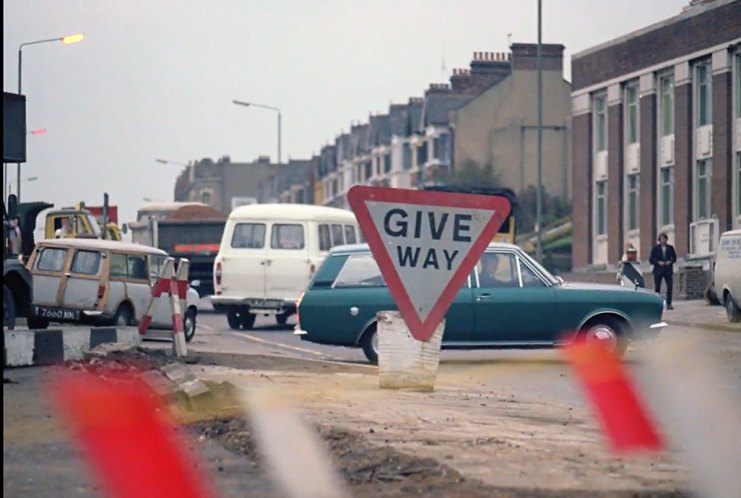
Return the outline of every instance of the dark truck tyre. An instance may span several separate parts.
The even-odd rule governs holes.
[[[3,288],[3,304],[4,326],[11,330],[13,330],[15,326],[16,314],[16,307],[14,298],[12,293],[8,287],[4,285]]]

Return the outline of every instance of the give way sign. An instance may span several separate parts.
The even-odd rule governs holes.
[[[417,340],[425,341],[430,338],[477,262],[511,211],[511,204],[505,196],[428,191],[362,186],[353,186],[348,193],[348,200],[391,293],[411,333]]]

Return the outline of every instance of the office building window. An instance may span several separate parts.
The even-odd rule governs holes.
[[[387,153],[383,155],[383,166],[384,173],[390,173],[392,168],[391,163],[391,153]]]
[[[697,127],[712,124],[712,93],[711,89],[712,81],[712,73],[709,61],[705,61],[696,66],[696,91]]]
[[[627,176],[627,226],[628,230],[635,230],[639,228],[639,174],[632,174]]]
[[[696,167],[696,198],[697,202],[696,215],[696,219],[706,219],[710,217],[712,211],[711,202],[712,197],[711,186],[711,178],[712,160],[702,160],[697,162]]]
[[[674,131],[674,80],[673,75],[665,75],[660,78],[660,132],[661,136],[673,135]]]
[[[595,187],[595,229],[596,235],[604,235],[607,231],[607,181],[597,181]]]
[[[639,110],[638,87],[638,83],[631,83],[625,87],[625,100],[626,104],[625,109],[626,114],[625,118],[626,124],[626,137],[628,145],[639,141]]]
[[[606,94],[603,94],[595,96],[594,101],[595,125],[595,146],[596,152],[607,150],[607,109]]]
[[[736,55],[734,58],[735,62],[734,66],[735,66],[734,74],[735,82],[735,118],[741,118],[741,55]]]
[[[673,179],[673,167],[666,167],[660,169],[660,222],[662,226],[667,226],[673,224],[673,194],[674,190]]]

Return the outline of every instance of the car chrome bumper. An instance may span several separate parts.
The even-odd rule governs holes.
[[[103,311],[87,310],[83,310],[82,312],[85,316],[94,317],[99,317],[103,316],[104,312]]]
[[[658,331],[668,326],[668,323],[662,321],[662,322],[655,323],[649,326],[649,329]]]
[[[299,336],[303,336],[308,334],[308,332],[302,329],[297,325],[294,329],[293,334],[294,335]]]

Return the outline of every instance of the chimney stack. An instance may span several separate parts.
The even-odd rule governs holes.
[[[516,71],[520,71],[537,70],[537,44],[529,43],[515,43],[511,45],[512,55],[512,68]],[[543,71],[554,71],[563,72],[563,55],[564,45],[558,44],[542,44],[542,67]]]

